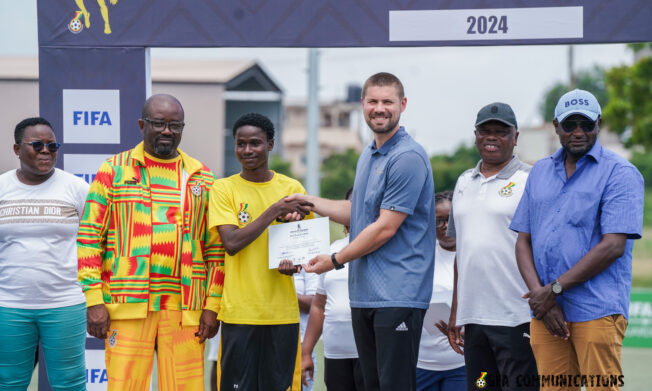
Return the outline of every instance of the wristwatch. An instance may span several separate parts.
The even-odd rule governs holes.
[[[563,293],[563,286],[556,280],[552,282],[551,287],[552,293],[556,295],[557,296]]]
[[[336,257],[335,257],[337,253],[336,252],[331,254],[331,260],[334,266],[335,270],[339,270],[345,267],[343,266],[345,265],[337,263]]]

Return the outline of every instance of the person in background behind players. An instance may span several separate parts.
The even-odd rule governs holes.
[[[300,330],[301,342],[304,339],[308,321],[309,315],[319,281],[319,276],[314,273],[308,273],[302,269],[294,275],[295,288],[297,293],[300,315]],[[302,387],[302,391],[311,391],[313,387],[313,378],[307,378]],[[299,359],[297,364],[301,369],[301,355],[299,355]],[[315,357],[313,351],[312,361],[315,362]]]
[[[447,323],[442,320],[435,325],[442,332],[431,335],[425,327],[422,331],[417,366],[417,391],[466,391],[466,374],[463,357],[452,350],[447,337],[448,333]],[[452,295],[454,276],[454,265],[456,246],[456,239],[446,235],[453,193],[449,191],[435,193],[436,230],[437,242],[435,250],[435,264],[433,290],[433,301],[440,294]]]
[[[308,324],[302,345],[302,376],[305,384],[308,379],[314,379],[314,346],[323,335],[324,351],[324,379],[327,389],[337,391],[363,391],[364,387],[351,321],[351,311],[349,303],[348,286],[349,267],[345,265],[343,269],[330,271],[319,276],[317,291],[311,307]],[[348,227],[345,227],[346,237],[332,242],[330,252],[338,252],[349,243]],[[345,200],[350,200],[353,188],[349,188],[345,195]]]

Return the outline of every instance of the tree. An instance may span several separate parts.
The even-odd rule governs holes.
[[[591,69],[580,71],[576,74],[577,88],[589,91],[595,96],[603,107],[608,104],[609,96],[605,85],[604,78],[605,71],[601,68],[597,66]],[[558,82],[547,90],[540,105],[540,113],[546,122],[551,122],[554,117],[554,110],[558,101],[561,96],[572,89],[567,83]]]
[[[343,199],[347,189],[353,185],[355,177],[355,171],[359,155],[354,149],[350,148],[342,153],[336,153],[331,155],[322,162],[321,172],[320,191],[322,197],[333,199]]]
[[[271,155],[269,161],[269,168],[276,172],[290,177],[294,177],[291,171],[291,163],[283,159],[277,155]]]
[[[359,154],[352,149],[347,149],[345,152],[333,154],[322,162],[321,174],[322,178],[320,183],[321,189],[321,196],[332,199],[342,199],[347,189],[352,186],[355,178],[355,170]],[[475,146],[466,146],[462,145],[457,148],[453,154],[443,155],[435,155],[430,157],[436,191],[453,190],[458,177],[462,173],[466,170],[474,167],[481,158]]]
[[[435,155],[430,158],[435,186],[437,192],[448,190],[453,190],[458,177],[462,173],[466,170],[474,167],[481,158],[475,146],[468,147],[461,144],[452,155]]]
[[[610,97],[609,104],[603,108],[603,120],[610,130],[620,135],[627,133],[631,134],[625,144],[630,147],[636,145],[642,146],[647,151],[652,150],[652,57],[648,56],[640,59],[631,66],[622,66],[613,68],[606,73],[606,85]],[[629,46],[635,51],[645,46],[643,44]],[[647,44],[651,49],[652,44]]]

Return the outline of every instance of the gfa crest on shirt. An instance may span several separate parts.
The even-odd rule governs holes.
[[[112,330],[111,334],[108,339],[109,345],[112,349],[117,343],[117,339],[116,339],[118,331],[116,330]]]
[[[506,186],[502,187],[499,191],[499,195],[503,197],[509,197],[513,195],[512,189],[515,185],[515,183],[513,182],[509,182]]]
[[[240,203],[240,208],[238,214],[238,218],[241,224],[245,224],[249,222],[250,220],[250,215],[246,210],[248,206],[248,204],[244,203]]]

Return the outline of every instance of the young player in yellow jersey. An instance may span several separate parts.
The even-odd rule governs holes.
[[[212,189],[209,212],[209,228],[218,230],[226,252],[224,264],[224,286],[218,316],[222,323],[221,374],[220,389],[259,390],[285,391],[291,386],[297,354],[299,335],[299,310],[292,274],[295,270],[291,263],[276,270],[268,268],[268,226],[289,215],[303,218],[310,214],[312,204],[305,201],[284,201],[285,197],[295,193],[306,193],[298,181],[270,170],[268,166],[268,156],[274,145],[274,126],[268,118],[260,114],[250,113],[239,118],[233,126],[236,155],[242,166],[241,173],[216,181]]]

